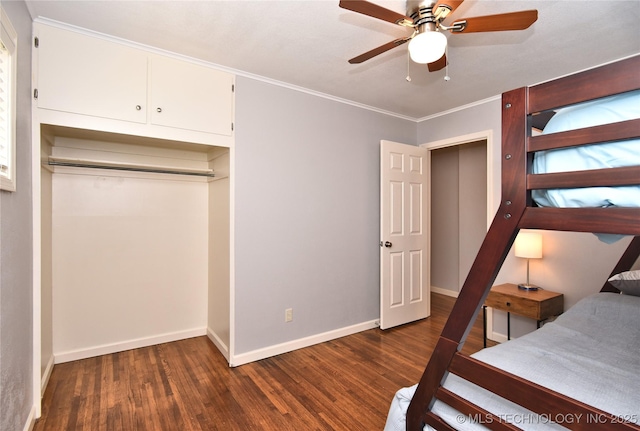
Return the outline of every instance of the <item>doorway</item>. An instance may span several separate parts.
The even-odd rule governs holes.
[[[491,219],[489,212],[491,197],[492,171],[491,130],[422,145],[430,150],[431,158],[431,261],[431,291],[456,298],[482,243]]]

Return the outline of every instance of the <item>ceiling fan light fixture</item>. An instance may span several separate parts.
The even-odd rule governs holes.
[[[440,32],[434,31],[425,31],[414,36],[409,43],[408,48],[411,59],[415,62],[421,64],[425,64],[434,62],[441,58],[445,54],[445,50],[447,45],[447,39],[445,35]]]

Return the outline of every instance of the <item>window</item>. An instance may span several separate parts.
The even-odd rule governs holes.
[[[0,8],[0,189],[4,190],[15,191],[16,187],[15,163],[16,111],[16,67],[17,35],[7,16],[2,8]]]

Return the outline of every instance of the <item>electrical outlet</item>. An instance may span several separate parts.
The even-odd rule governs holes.
[[[285,310],[285,322],[291,322],[293,319],[293,312],[292,308],[289,308]]]

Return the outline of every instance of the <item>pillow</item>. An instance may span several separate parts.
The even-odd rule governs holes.
[[[612,285],[618,289],[623,293],[629,295],[640,296],[640,270],[636,270],[634,271],[629,271],[620,273],[613,276],[608,280]]]

